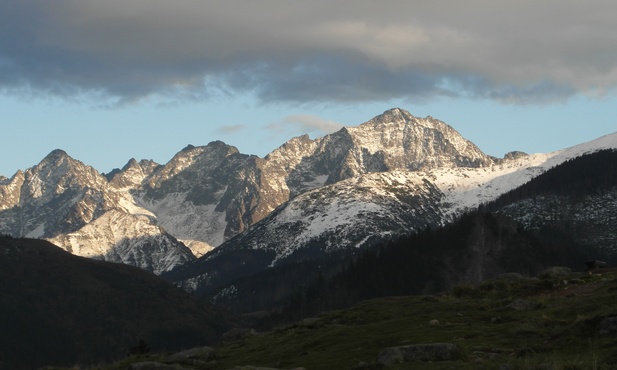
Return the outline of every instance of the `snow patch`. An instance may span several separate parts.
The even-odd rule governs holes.
[[[157,200],[142,198],[138,198],[138,204],[156,215],[159,225],[169,233],[181,240],[192,240],[202,242],[214,247],[217,247],[225,241],[225,231],[227,224],[226,218],[228,214],[216,210],[216,204],[198,205],[186,200],[187,193],[171,193],[162,198]],[[220,198],[226,189],[222,189],[216,196]]]
[[[177,239],[190,249],[194,256],[198,258],[204,255],[210,251],[214,249],[214,247],[204,242],[196,240],[181,239]]]

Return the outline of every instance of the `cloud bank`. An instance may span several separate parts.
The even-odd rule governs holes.
[[[308,2],[276,0],[251,1],[157,0],[0,0],[0,91],[7,93],[47,94],[64,97],[91,97],[128,102],[156,97],[206,99],[213,96],[252,93],[263,102],[358,102],[395,99],[429,99],[441,96],[459,96],[488,99],[509,103],[543,103],[563,100],[577,94],[600,96],[613,93],[617,84],[617,2],[597,0],[586,1],[556,0],[522,1],[420,1],[316,0]]]

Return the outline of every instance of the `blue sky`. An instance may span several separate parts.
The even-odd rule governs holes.
[[[219,139],[246,153],[263,156],[292,137],[306,133],[315,138],[346,126],[357,125],[395,106],[422,117],[429,115],[448,123],[490,155],[500,156],[509,151],[550,152],[617,131],[615,87],[617,83],[617,5],[609,1],[564,1],[542,0],[531,2],[471,1],[322,1],[302,2],[270,0],[259,2],[237,1],[95,0],[21,1],[0,0],[0,129],[4,139],[0,149],[0,174],[9,177],[18,169],[25,169],[38,163],[51,150],[59,148],[104,173],[124,165],[131,157],[164,163],[187,144],[200,145]]]

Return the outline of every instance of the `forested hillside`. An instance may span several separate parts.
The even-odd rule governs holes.
[[[131,352],[176,350],[197,345],[214,344],[222,333],[229,329],[236,321],[232,317],[209,305],[196,299],[152,274],[135,267],[94,260],[75,256],[45,241],[32,239],[21,239],[2,236],[0,240],[0,327],[0,370],[32,369],[47,365],[94,365],[123,358]]]

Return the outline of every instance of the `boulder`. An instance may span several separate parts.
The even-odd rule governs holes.
[[[572,271],[571,268],[562,266],[554,266],[556,267],[551,267],[544,270],[540,275],[542,277],[547,278],[554,277],[567,276],[571,275]]]
[[[511,273],[505,273],[501,274],[496,277],[496,280],[508,281],[509,282],[519,281],[524,279],[523,275],[519,273],[509,272]]]
[[[432,343],[430,344],[418,344],[387,348],[379,353],[377,358],[377,362],[382,365],[389,366],[399,363],[408,362],[421,361],[419,362],[456,360],[460,357],[460,352],[458,347],[451,343]]]
[[[221,337],[221,343],[230,343],[243,340],[249,337],[257,335],[257,333],[254,329],[248,328],[234,328],[224,333]]]
[[[526,300],[521,299],[517,299],[506,306],[504,308],[517,311],[521,311],[532,310],[538,307],[537,303]]]
[[[146,361],[144,362],[137,362],[129,365],[128,370],[189,370],[179,365],[175,365],[165,364],[153,361]]]

